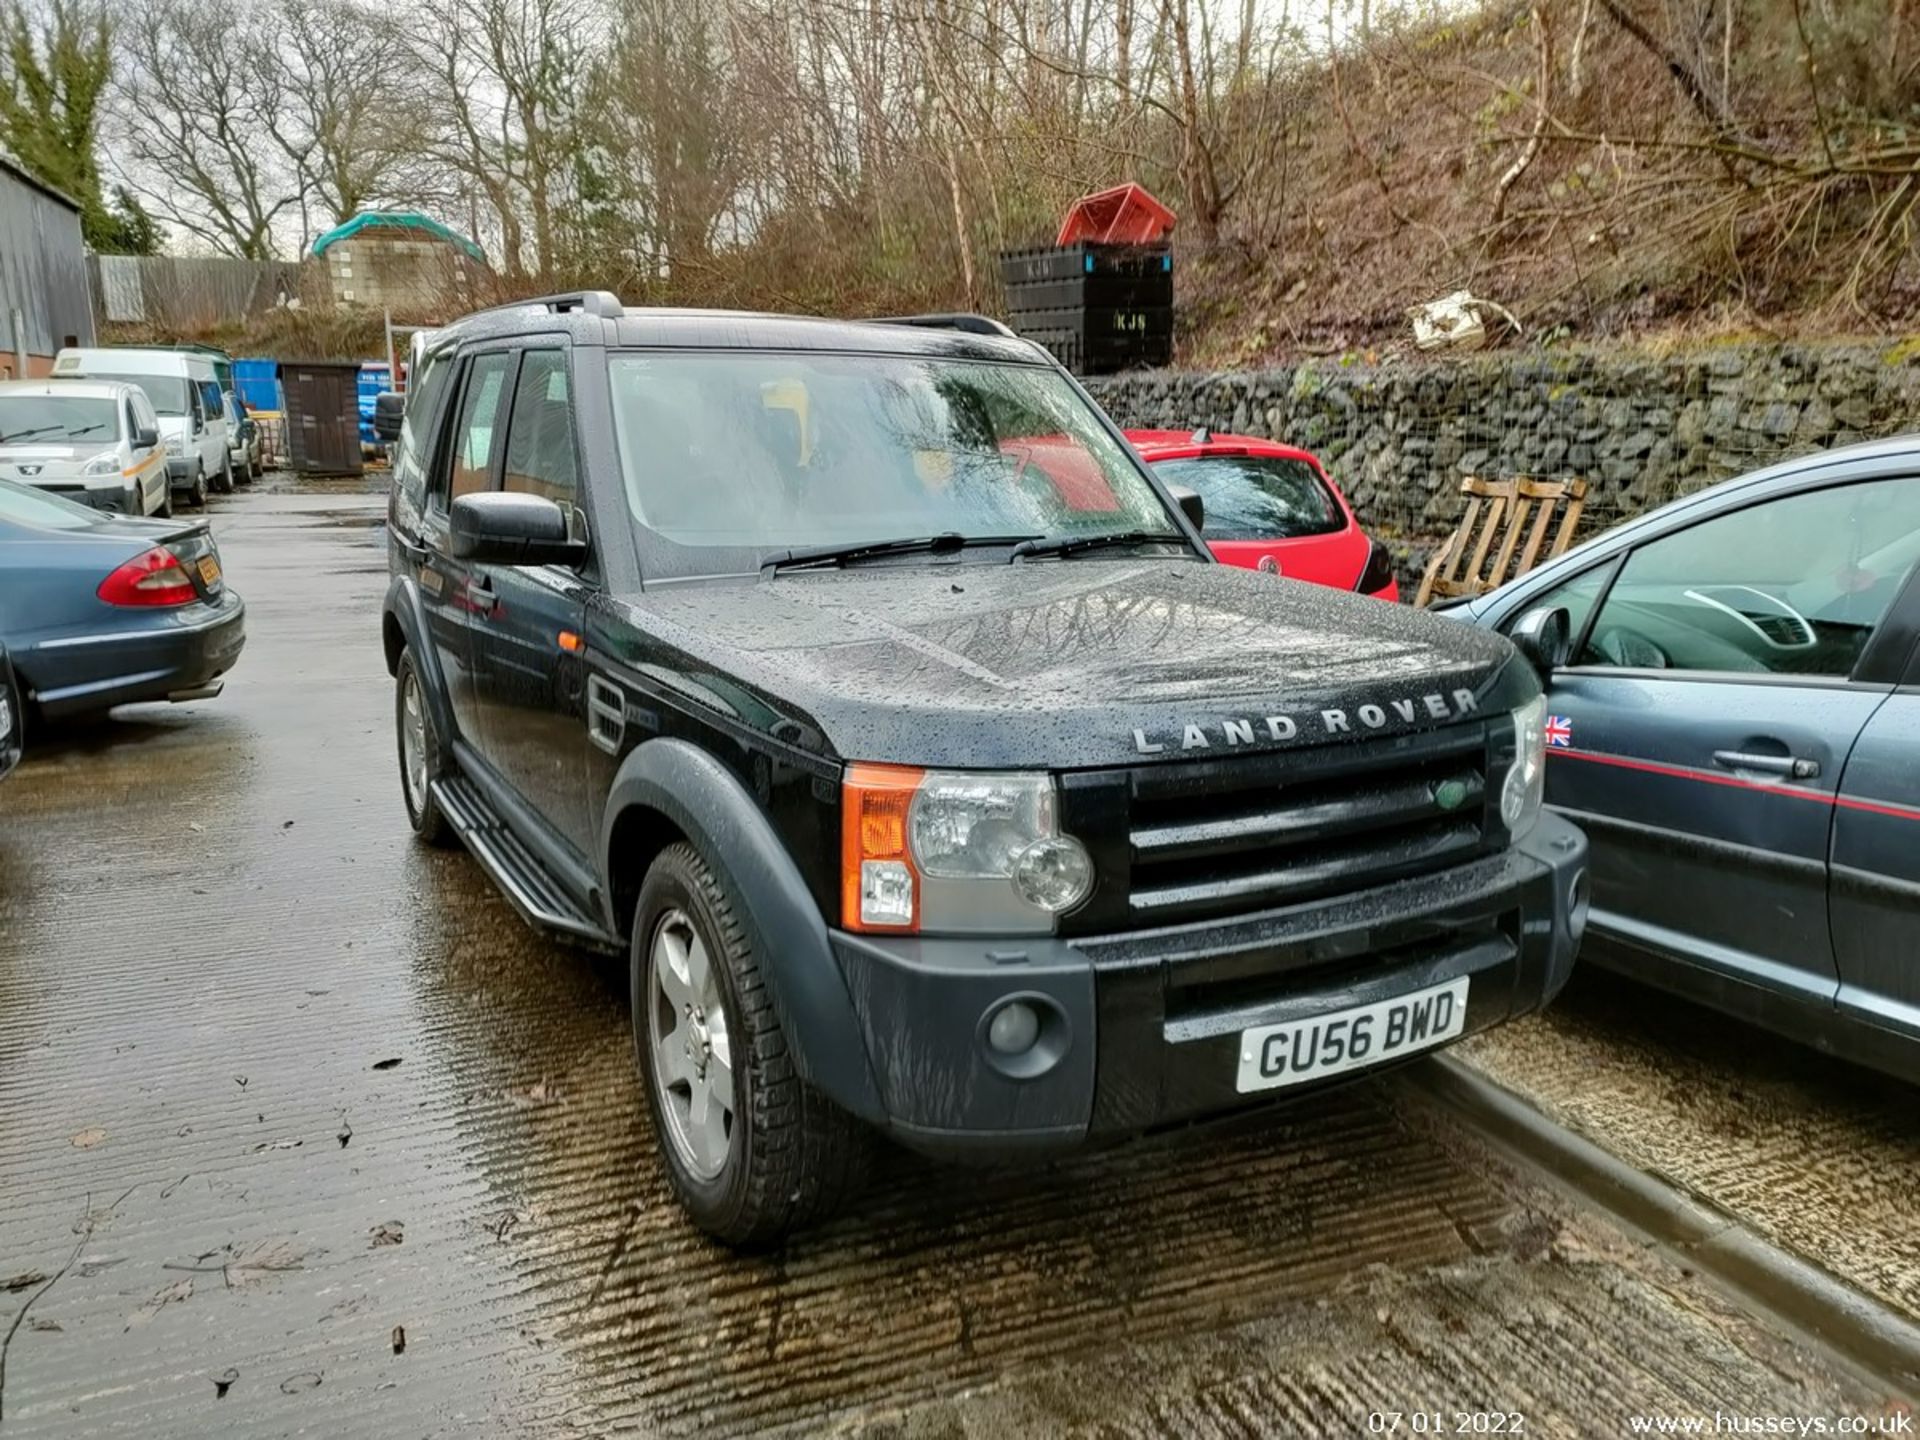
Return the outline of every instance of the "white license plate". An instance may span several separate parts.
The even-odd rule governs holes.
[[[1368,1005],[1332,1012],[1303,1020],[1246,1029],[1241,1036],[1236,1090],[1243,1093],[1279,1088],[1379,1064],[1419,1052],[1458,1036],[1464,1029],[1470,978],[1463,976],[1444,984]]]

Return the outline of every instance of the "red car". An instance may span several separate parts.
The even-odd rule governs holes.
[[[1388,550],[1364,534],[1344,497],[1311,453],[1269,440],[1233,435],[1213,435],[1203,429],[1191,433],[1153,430],[1127,430],[1127,438],[1163,480],[1199,491],[1205,509],[1204,537],[1218,560],[1397,602],[1400,594]]]

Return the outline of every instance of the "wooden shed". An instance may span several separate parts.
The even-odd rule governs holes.
[[[358,401],[359,362],[303,361],[279,363],[279,372],[285,407],[287,464],[297,473],[359,475],[363,470]]]

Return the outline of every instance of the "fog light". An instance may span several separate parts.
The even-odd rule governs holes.
[[[1027,902],[1051,914],[1059,914],[1081,903],[1091,891],[1093,880],[1093,864],[1083,845],[1071,836],[1057,835],[1040,839],[1025,847],[1015,859],[1011,877],[1016,890]]]
[[[1022,1054],[1032,1048],[1040,1034],[1040,1019],[1032,1007],[1022,1001],[1013,1001],[1002,1006],[993,1014],[988,1027],[988,1043],[993,1050],[1000,1054],[1009,1056]]]

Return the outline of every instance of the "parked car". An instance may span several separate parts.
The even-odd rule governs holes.
[[[244,604],[225,582],[216,545],[205,521],[162,521],[117,517],[13,482],[0,480],[0,641],[7,646],[30,719],[58,719],[140,701],[202,699],[217,695],[244,642]]]
[[[593,293],[504,306],[437,331],[409,389],[394,458],[384,630],[405,813],[426,842],[463,842],[527,920],[629,958],[635,1045],[671,1185],[697,1223],[730,1243],[762,1243],[843,1203],[874,1130],[929,1152],[1028,1157],[1333,1084],[1540,1007],[1570,975],[1584,908],[1584,840],[1571,824],[1536,818],[1545,716],[1534,671],[1497,635],[1216,564],[1200,540],[1200,503],[1147,471],[1060,365],[992,320],[949,316],[876,323],[635,309]]]
[[[1910,437],[1795,459],[1680,500],[1593,540],[1499,590],[1446,612],[1516,636],[1550,668],[1547,803],[1592,833],[1594,878],[1589,953],[1602,963],[1849,1059],[1920,1081],[1920,438]],[[1549,619],[1557,609],[1568,618],[1564,635]]]
[[[1315,456],[1304,450],[1260,438],[1200,431],[1129,430],[1125,434],[1138,452],[1168,483],[1196,489],[1206,505],[1203,537],[1216,557],[1227,564],[1274,573],[1396,602],[1400,595],[1389,551],[1364,533],[1346,499]]]
[[[14,770],[22,754],[24,738],[24,710],[18,685],[5,644],[0,641],[0,779]]]
[[[171,515],[171,496],[158,419],[144,392],[138,386],[110,381],[18,380],[0,382],[0,475],[99,508],[137,516],[152,514]]]
[[[197,354],[158,347],[63,348],[56,356],[52,372],[55,379],[82,378],[119,381],[140,386],[157,413],[166,450],[170,487],[194,505],[204,506],[209,488],[230,494],[234,484],[224,405],[211,361]]]
[[[260,475],[258,430],[233,391],[223,392],[222,397],[229,438],[229,454],[232,473],[237,482],[250,482]]]

